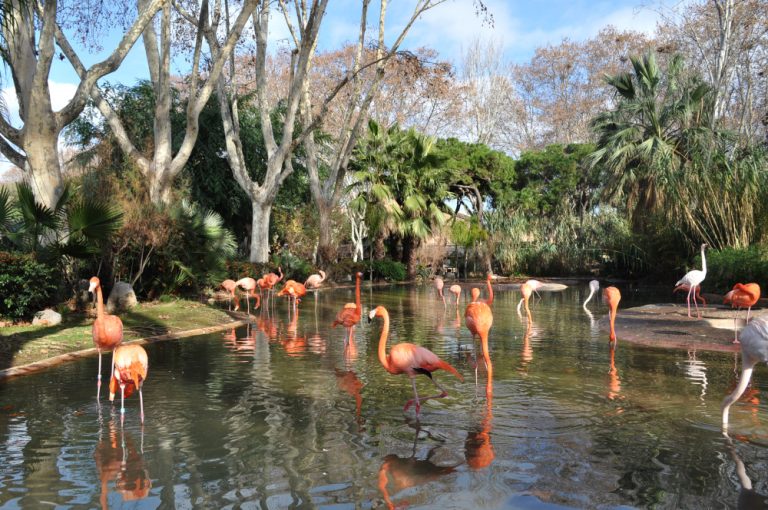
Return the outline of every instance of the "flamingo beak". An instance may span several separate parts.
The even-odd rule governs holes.
[[[368,315],[368,323],[372,322],[372,321],[376,314],[376,309],[374,309],[370,311]]]
[[[94,293],[96,286],[97,285],[93,282],[92,281],[89,285],[88,292],[90,293]]]

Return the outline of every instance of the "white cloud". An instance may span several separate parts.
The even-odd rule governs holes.
[[[58,111],[68,104],[74,95],[77,89],[77,85],[72,83],[62,83],[49,81],[49,85],[52,110]],[[14,87],[3,88],[2,93],[9,111],[9,119],[14,127],[23,127],[19,115],[19,107],[17,98]]]

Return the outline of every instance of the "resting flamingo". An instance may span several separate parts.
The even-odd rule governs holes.
[[[617,310],[621,297],[621,293],[616,287],[610,286],[603,290],[603,300],[609,308],[609,315],[610,329],[609,340],[612,345],[616,345],[615,321]]]
[[[701,244],[702,270],[692,270],[685,274],[683,278],[678,281],[674,286],[686,285],[690,288],[687,297],[688,318],[691,318],[690,300],[692,295],[695,295],[696,289],[702,283],[706,276],[707,271],[705,253],[706,243]],[[698,318],[700,318],[700,314],[696,300],[694,298],[694,302],[696,309]]]
[[[456,284],[450,287],[449,290],[452,293],[456,296],[456,306],[458,307],[460,296],[462,292],[462,290],[460,286]]]
[[[306,279],[304,286],[308,289],[315,289],[319,288],[326,278],[326,274],[323,270],[319,270],[319,274],[313,274]]]
[[[517,311],[520,315],[520,308],[523,303],[525,307],[526,314],[528,321],[531,321],[532,317],[529,306],[529,300],[533,292],[533,290],[530,285],[526,282],[521,285],[520,289],[522,297],[517,306]]]
[[[744,284],[738,283],[734,285],[733,289],[726,294],[724,300],[724,304],[731,303],[733,307],[742,308],[747,306],[747,312],[745,324],[749,323],[750,308],[756,304],[760,297],[760,286],[756,283],[752,283]],[[736,325],[736,315],[734,318],[734,339],[733,343],[739,343]]]
[[[282,290],[276,295],[281,296],[288,296],[290,301],[292,301],[294,311],[298,310],[297,306],[299,301],[306,295],[307,291],[306,286],[293,280],[287,280]]]
[[[331,326],[343,325],[348,331],[348,335],[345,341],[345,347],[350,346],[353,342],[354,329],[361,319],[362,311],[360,292],[361,279],[363,275],[360,271],[356,275],[355,303],[347,303],[337,315]]]
[[[700,301],[703,305],[707,305],[706,299],[701,295],[701,287],[700,285],[695,288],[694,294],[694,300]],[[673,289],[673,293],[682,292],[686,292],[686,293],[690,291],[690,287],[686,284],[682,284],[677,286]]]
[[[434,278],[434,284],[444,304],[446,307],[446,303],[445,298],[443,293],[444,283],[443,279],[439,276]]]
[[[383,306],[378,306],[369,313],[369,323],[375,317],[382,317],[384,322],[378,346],[378,358],[385,370],[392,374],[407,374],[411,380],[414,393],[414,399],[407,401],[404,407],[404,413],[415,401],[416,417],[420,414],[421,403],[431,399],[447,397],[447,391],[432,377],[432,372],[442,369],[453,373],[459,380],[463,381],[461,374],[452,366],[426,348],[409,343],[400,343],[392,346],[387,356],[386,347],[389,331],[389,313]],[[437,388],[442,392],[432,396],[419,398],[416,388],[415,378],[416,374],[423,374],[430,378]]]
[[[246,277],[241,279],[236,282],[236,286],[240,287],[245,290],[246,299],[247,303],[247,314],[250,319],[250,305],[249,298],[252,297],[256,298],[255,310],[260,307],[261,300],[261,296],[255,293],[255,290],[257,286],[257,282],[252,278]]]
[[[599,290],[600,286],[599,281],[597,280],[591,280],[589,283],[590,292],[586,300],[584,301],[583,306],[584,309],[587,310],[587,304],[592,298],[595,293]]]
[[[144,420],[142,386],[147,377],[148,369],[148,359],[146,351],[140,345],[134,344],[122,345],[115,349],[113,357],[113,373],[110,383],[110,401],[114,401],[114,398],[118,385],[121,390],[121,415],[124,415],[125,411],[124,403],[125,397],[130,396],[134,390],[138,389],[140,404],[140,417],[142,424]]]
[[[226,279],[219,286],[226,291],[229,295],[228,303],[229,303],[228,309],[232,311],[232,301],[235,300],[235,311],[239,310],[239,302],[236,294],[236,290],[237,284],[234,280]]]
[[[745,327],[742,331],[740,343],[741,347],[742,361],[742,373],[737,386],[735,390],[723,400],[722,407],[722,428],[727,431],[729,420],[729,409],[732,404],[738,400],[745,390],[749,382],[755,365],[759,362],[768,363],[768,319],[762,318],[755,318],[752,322]]]
[[[478,300],[480,290],[474,287],[471,291],[472,301],[466,308],[465,313],[465,322],[467,327],[472,334],[474,340],[475,336],[480,337],[482,352],[488,374],[488,378],[492,380],[493,369],[489,353],[488,342],[488,335],[493,322],[493,314],[487,303]],[[477,363],[475,366],[475,375],[477,383]]]
[[[92,326],[92,335],[93,341],[97,349],[99,357],[97,380],[97,399],[99,395],[101,383],[102,350],[109,350],[113,351],[113,362],[114,360],[114,349],[120,345],[123,339],[123,325],[121,320],[118,316],[107,314],[104,309],[103,296],[99,278],[95,276],[90,279],[88,292],[94,294],[96,300],[97,316]]]

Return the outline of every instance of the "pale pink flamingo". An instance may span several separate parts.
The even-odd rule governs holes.
[[[304,286],[308,289],[316,289],[320,287],[320,285],[324,282],[326,278],[326,274],[323,270],[319,270],[319,274],[313,274],[306,279]]]
[[[452,293],[456,296],[456,306],[458,307],[460,297],[462,292],[462,288],[458,285],[455,284],[450,287],[449,290]]]
[[[121,416],[125,413],[124,401],[134,390],[138,390],[140,403],[140,417],[142,424],[144,420],[142,386],[147,377],[148,369],[148,359],[146,351],[140,345],[134,344],[122,345],[115,349],[113,356],[113,373],[110,383],[110,401],[114,401],[114,398],[118,385],[121,390]]]
[[[386,347],[389,331],[389,314],[383,306],[378,306],[369,313],[369,323],[375,317],[383,318],[384,323],[380,337],[378,348],[378,358],[385,370],[392,374],[407,374],[411,380],[415,398],[406,403],[403,410],[406,411],[415,402],[416,416],[420,413],[421,403],[431,399],[447,397],[447,391],[432,377],[432,372],[442,369],[453,373],[459,380],[463,381],[461,374],[452,366],[426,348],[409,343],[400,343],[392,346],[388,355],[386,351]],[[415,377],[418,373],[428,376],[441,392],[440,394],[419,398],[416,388]]]
[[[261,303],[261,295],[254,293],[257,286],[257,282],[252,278],[246,277],[241,279],[236,282],[236,286],[241,287],[245,292],[247,303],[247,314],[250,319],[250,305],[249,298],[252,297],[256,299],[256,303],[254,309],[255,310],[259,308]]]
[[[445,298],[443,293],[444,283],[443,279],[439,276],[434,278],[434,284],[438,292],[438,293],[442,300],[445,307],[446,303]]]
[[[226,291],[229,295],[228,304],[229,304],[228,309],[232,311],[232,302],[234,299],[235,305],[235,311],[239,310],[239,302],[236,293],[237,284],[234,280],[226,279],[219,286]]]

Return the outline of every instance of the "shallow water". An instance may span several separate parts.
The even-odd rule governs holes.
[[[612,371],[607,336],[579,306],[587,292],[586,284],[558,293],[545,294],[532,305],[533,324],[516,315],[518,292],[497,290],[490,344],[494,370],[492,401],[486,398],[486,373],[481,360],[476,385],[471,337],[454,305],[444,309],[431,287],[379,287],[363,292],[364,312],[379,304],[388,307],[392,321],[391,342],[408,341],[424,345],[455,366],[466,378],[464,383],[440,370],[435,378],[448,389],[449,397],[424,403],[419,420],[402,406],[413,394],[407,376],[386,374],[375,356],[382,320],[359,324],[354,349],[344,350],[344,328],[330,329],[330,324],[343,303],[354,300],[352,290],[324,291],[302,302],[298,321],[289,321],[286,304],[278,303],[272,321],[262,316],[254,327],[149,346],[150,369],[144,392],[146,423],[140,426],[137,397],[127,399],[124,426],[119,411],[103,397],[100,404],[95,400],[97,359],[90,359],[0,385],[0,507],[5,508],[71,507],[184,508],[377,508],[396,507],[489,508],[754,508],[768,491],[768,410],[762,397],[768,384],[765,367],[756,368],[753,388],[731,410],[731,441],[719,431],[719,403],[735,384],[741,366],[733,354],[657,350],[619,342]],[[655,294],[626,289],[622,306],[650,301]],[[421,396],[436,392],[426,377],[419,378],[418,389]],[[600,303],[590,304],[595,321],[607,312]]]

